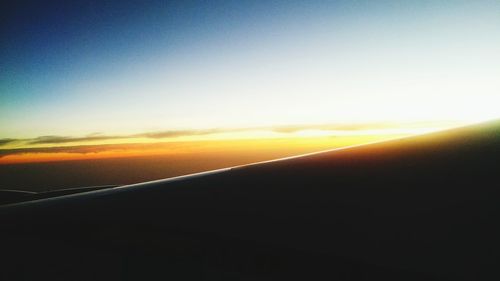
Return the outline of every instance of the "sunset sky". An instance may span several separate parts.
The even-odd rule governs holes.
[[[222,141],[241,139],[286,139],[334,136],[358,136],[357,143],[364,137],[373,140],[431,131],[500,117],[500,1],[167,1],[77,1],[11,1],[1,6],[0,91],[0,163],[60,159],[62,155],[78,153],[84,155],[90,146],[94,156],[105,146],[113,146],[127,155],[152,153],[167,143]],[[150,145],[148,149],[130,150],[132,144]]]

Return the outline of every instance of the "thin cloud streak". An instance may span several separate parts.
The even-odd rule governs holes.
[[[100,136],[90,135],[91,136],[82,137],[78,137],[56,136],[42,136],[29,140],[27,143],[32,145],[37,144],[59,144],[77,142],[92,141],[107,140],[127,138],[126,136],[108,136],[104,135]]]
[[[329,124],[307,125],[299,125],[281,126],[272,128],[272,131],[279,133],[295,133],[300,131],[309,130],[332,131],[359,131],[363,130],[384,129],[398,128],[402,126],[397,124],[381,123],[364,123],[362,124]]]
[[[280,134],[284,137],[293,137],[292,134],[308,130],[328,132],[330,137],[341,136],[351,136],[360,135],[356,133],[365,131],[370,134],[379,135],[372,131],[379,131],[380,135],[386,134],[391,135],[397,134],[397,130],[401,129],[401,133],[405,130],[409,129],[432,128],[444,128],[458,125],[454,122],[442,121],[444,122],[417,122],[402,124],[386,122],[382,123],[332,124],[300,125],[277,126],[271,127],[225,128],[224,129],[218,128],[198,130],[174,130],[140,133],[141,134],[119,135],[105,135],[98,133],[91,134],[83,137],[57,136],[42,136],[31,139],[14,139],[10,138],[0,139],[0,145],[5,145],[16,142],[22,145],[0,149],[0,159],[9,156],[28,154],[62,154],[66,153],[73,154],[94,154],[111,152],[124,153],[132,151],[147,151],[154,152],[159,149],[163,152],[176,151],[191,141],[181,140],[182,145],[176,141],[174,145],[172,142],[137,142],[137,139],[149,139],[162,140],[172,138],[220,134],[242,132],[263,131],[274,132]],[[109,141],[111,140],[122,140],[122,143],[91,143],[94,141]],[[131,142],[125,142],[128,138]],[[221,140],[226,139],[221,136]],[[49,145],[44,147],[39,145]]]
[[[97,153],[115,149],[117,148],[117,145],[87,145],[83,146],[76,146],[54,147],[47,147],[25,148],[4,149],[0,149],[0,158],[11,155],[31,153],[76,153],[80,154]]]
[[[25,148],[29,149],[30,146],[37,145],[66,144],[88,142],[118,140],[137,138],[156,139],[163,139],[196,136],[202,136],[227,133],[259,131],[266,131],[283,134],[291,134],[308,130],[315,130],[335,133],[336,132],[357,132],[365,130],[376,130],[412,128],[446,127],[450,127],[457,124],[452,122],[416,122],[407,124],[387,123],[380,123],[332,124],[313,124],[264,127],[230,128],[219,128],[192,130],[172,130],[151,132],[147,132],[138,134],[120,135],[113,135],[93,134],[81,137],[63,136],[50,135],[48,136],[42,136],[30,139],[18,139],[8,138],[0,139],[0,146],[5,146],[16,142],[24,144],[15,149]],[[0,149],[0,153],[4,151],[13,149]]]
[[[127,137],[141,137],[158,139],[167,138],[172,138],[186,136],[194,136],[207,135],[219,133],[233,132],[234,130],[229,129],[223,130],[225,129],[208,129],[204,130],[174,130],[155,132],[151,132],[140,134],[129,136]]]
[[[3,146],[20,140],[16,139],[8,138],[3,138],[5,139],[0,139],[0,146]]]

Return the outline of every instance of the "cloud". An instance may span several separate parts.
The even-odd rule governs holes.
[[[397,123],[380,122],[378,123],[353,123],[323,124],[295,125],[264,127],[231,128],[222,129],[218,128],[194,130],[175,130],[148,132],[138,134],[124,135],[105,135],[96,133],[81,137],[61,136],[50,135],[48,136],[42,136],[30,139],[18,139],[8,138],[0,139],[0,146],[2,146],[16,142],[20,144],[18,148],[0,149],[0,157],[14,154],[31,153],[96,153],[122,147],[126,149],[134,144],[93,144],[66,146],[61,146],[73,143],[78,143],[96,141],[102,141],[137,138],[164,139],[188,136],[197,136],[224,133],[248,131],[269,131],[286,134],[290,134],[305,130],[344,131],[381,130],[385,129],[429,127],[435,126],[442,127],[448,127],[454,124],[449,122],[417,122],[401,124]],[[34,145],[62,145],[53,147],[29,147]]]
[[[4,157],[10,155],[32,153],[77,153],[81,154],[92,153],[96,153],[104,151],[114,149],[113,145],[90,145],[86,146],[78,146],[56,147],[47,147],[25,148],[4,149],[0,149],[0,157]]]
[[[6,145],[10,143],[17,142],[18,140],[19,139],[5,138],[4,139],[0,139],[0,146],[2,146]]]
[[[4,139],[10,142],[19,141],[23,141],[29,145],[54,144],[65,144],[78,142],[99,141],[136,138],[147,138],[156,139],[173,138],[187,136],[196,136],[239,131],[246,131],[255,130],[255,128],[219,129],[215,128],[214,129],[192,130],[177,130],[159,131],[128,135],[111,135],[93,134],[82,137],[58,136],[51,135],[49,136],[42,136],[31,139]]]
[[[279,133],[293,133],[306,130],[311,130],[334,131],[355,131],[379,129],[386,129],[399,127],[402,125],[387,123],[364,123],[344,124],[340,123],[338,124],[322,124],[300,125],[294,125],[273,127],[272,130]]]
[[[57,136],[42,136],[31,139],[23,140],[29,145],[52,144],[65,144],[78,142],[101,141],[122,139],[139,138],[150,138],[155,139],[172,138],[186,136],[194,136],[214,134],[217,133],[230,132],[238,130],[248,130],[246,129],[229,129],[225,130],[219,129],[207,129],[203,130],[175,130],[151,132],[142,133],[138,134],[126,135],[112,135],[92,134],[87,136],[81,137]],[[8,139],[14,141],[19,141],[14,139]]]
[[[229,129],[225,130],[217,129],[208,129],[204,130],[172,130],[168,131],[152,132],[134,135],[134,137],[138,137],[155,138],[155,139],[160,138],[168,138],[186,136],[193,136],[206,135],[225,132],[234,131],[234,130]]]
[[[27,141],[27,143],[32,145],[35,144],[62,144],[67,143],[78,142],[106,140],[119,139],[127,138],[130,136],[115,136],[97,135],[93,134],[88,136],[82,137],[78,137],[56,136],[41,136]]]

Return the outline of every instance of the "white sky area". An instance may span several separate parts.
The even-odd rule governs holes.
[[[319,11],[313,17],[295,14],[242,26],[234,30],[224,30],[189,40],[189,44],[175,50],[159,49],[152,54],[122,57],[117,63],[118,67],[107,73],[82,73],[69,80],[59,79],[44,90],[55,92],[54,98],[25,105],[16,112],[10,110],[4,117],[10,121],[2,125],[2,137],[34,137],[42,135],[82,135],[98,132],[108,134],[124,134],[167,129],[240,127],[322,123],[390,121],[394,122],[435,121],[448,120],[469,123],[500,117],[500,4],[480,5],[462,3],[439,8],[394,10],[384,12],[356,11],[349,15],[332,15],[327,11]]]

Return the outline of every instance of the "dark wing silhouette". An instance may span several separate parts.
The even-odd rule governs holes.
[[[500,122],[491,122],[438,133],[245,166],[182,177],[7,205],[0,208],[0,232],[3,263],[0,280],[157,280],[288,280],[500,280],[499,262],[500,258],[500,190],[499,186]]]

